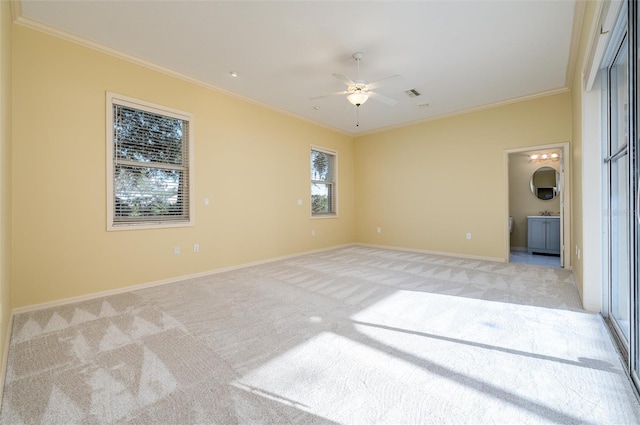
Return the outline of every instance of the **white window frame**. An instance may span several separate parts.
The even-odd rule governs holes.
[[[107,175],[106,179],[107,187],[107,231],[113,231],[193,226],[195,222],[195,215],[194,200],[195,196],[194,183],[194,120],[192,114],[174,109],[110,92],[106,93],[106,157],[107,163],[106,167]],[[189,126],[186,151],[187,155],[187,192],[188,199],[187,204],[188,212],[188,218],[179,220],[173,219],[163,220],[156,217],[151,217],[147,220],[123,223],[115,221],[114,176],[114,122],[113,109],[114,105],[124,106],[156,114],[179,119],[187,121]]]
[[[338,152],[330,149],[315,145],[311,145],[308,158],[309,162],[310,189],[309,200],[310,202],[309,211],[311,219],[317,219],[338,218]],[[328,154],[333,157],[333,169],[331,170],[332,180],[329,182],[331,185],[333,211],[328,213],[313,213],[313,206],[311,188],[315,182],[324,184],[328,182],[325,181],[315,180],[311,178],[312,174],[312,167],[310,159],[312,151],[316,151]]]

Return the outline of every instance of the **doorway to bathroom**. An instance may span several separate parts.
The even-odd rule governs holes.
[[[569,199],[568,169],[569,143],[560,143],[505,150],[506,190],[507,197],[506,206],[505,245],[506,261],[550,267],[569,268],[567,250],[570,233],[567,199]]]

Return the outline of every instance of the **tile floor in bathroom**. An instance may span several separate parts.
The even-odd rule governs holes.
[[[510,256],[510,262],[516,263],[520,263],[550,267],[561,268],[560,256],[551,255],[535,254],[529,254],[525,251],[511,251]]]

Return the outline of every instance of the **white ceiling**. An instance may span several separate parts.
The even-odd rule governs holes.
[[[359,134],[563,89],[567,86],[566,76],[570,57],[573,17],[576,4],[574,0],[532,1],[211,1],[94,1],[22,0],[20,22],[52,27],[168,69],[218,89],[350,134]],[[359,124],[356,128],[356,108],[340,95],[312,101],[311,97],[344,90],[345,85],[333,77],[332,73],[342,73],[356,79],[356,64],[351,56],[356,50],[364,53],[359,76],[370,82],[395,74],[403,76],[375,91],[400,100],[395,107],[371,99],[359,109]],[[422,96],[410,98],[403,91],[415,88]],[[230,77],[230,70],[239,73],[237,78]]]

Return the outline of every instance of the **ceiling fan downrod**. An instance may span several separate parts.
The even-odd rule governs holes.
[[[351,56],[356,60],[357,65],[357,69],[356,80],[358,83],[360,79],[359,76],[359,66],[360,62],[363,58],[363,53],[361,52],[356,52]]]
[[[358,83],[360,82],[359,73],[359,64],[363,57],[363,53],[361,52],[355,52],[352,56],[356,61],[357,65],[356,82]],[[359,108],[361,104],[362,103],[357,103],[356,105],[355,103],[356,109],[356,127],[359,127]],[[362,89],[358,88],[356,89],[358,93],[362,93]]]

